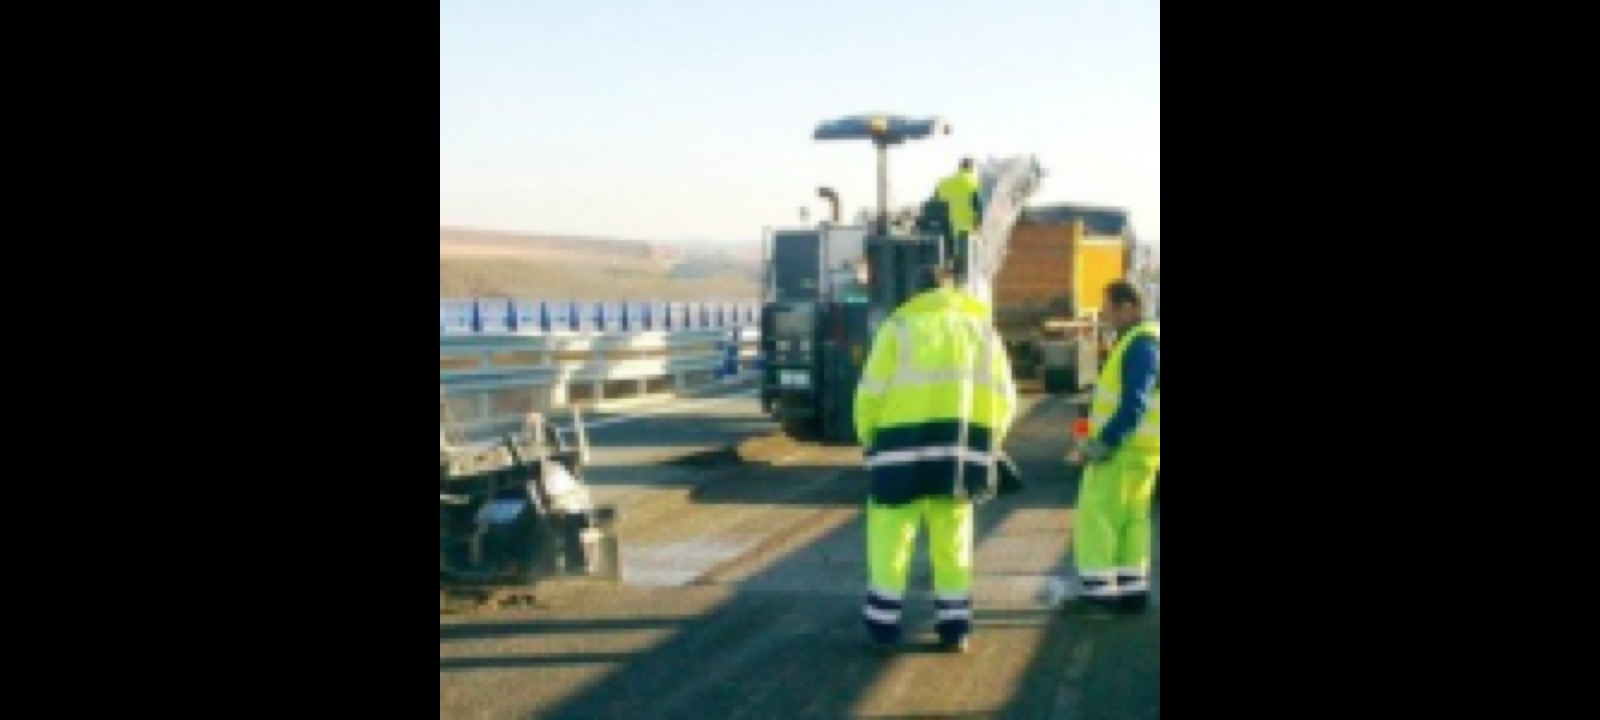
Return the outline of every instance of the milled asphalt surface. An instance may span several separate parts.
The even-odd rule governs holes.
[[[595,429],[595,464],[587,475],[598,501],[622,507],[623,583],[554,582],[540,588],[538,606],[524,611],[444,616],[440,620],[440,718],[826,718],[873,717],[1160,718],[1160,591],[1154,608],[1142,616],[1093,619],[1039,605],[1036,594],[1049,578],[1067,574],[1075,475],[1060,460],[1073,411],[1061,400],[1036,401],[1010,447],[1030,487],[980,510],[978,628],[972,654],[954,657],[931,652],[931,610],[925,594],[912,598],[909,620],[918,644],[890,657],[876,657],[863,649],[859,602],[866,576],[860,506],[865,488],[858,449],[797,444],[773,435],[753,397],[663,409],[653,416]],[[930,583],[924,566],[913,586],[925,592]]]

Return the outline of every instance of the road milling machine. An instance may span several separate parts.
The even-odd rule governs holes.
[[[840,225],[840,196],[831,188],[820,189],[820,196],[832,205],[832,220],[813,228],[768,230],[765,242],[767,259],[762,319],[762,406],[793,438],[839,444],[856,443],[853,414],[854,394],[874,336],[879,324],[919,290],[919,279],[932,268],[951,266],[939,228],[923,213],[892,215],[889,206],[889,151],[906,143],[950,134],[951,126],[942,119],[869,114],[827,122],[815,129],[815,141],[869,141],[878,153],[877,215],[861,226]],[[1019,158],[992,165],[985,170],[985,219],[972,239],[967,268],[955,269],[967,290],[992,303],[994,277],[1004,261],[1006,242],[1027,198],[1036,191],[1044,172],[1032,158]]]

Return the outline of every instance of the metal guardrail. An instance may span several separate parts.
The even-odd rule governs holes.
[[[740,380],[758,364],[760,336],[753,328],[739,327],[727,330],[592,334],[440,334],[440,385],[452,418],[469,437],[481,437],[519,424],[530,412],[553,413],[576,405],[591,408],[622,400],[676,394],[722,382]],[[448,422],[441,405],[441,426]]]
[[[441,299],[440,304],[440,335],[473,334],[547,334],[567,332],[626,333],[657,332],[678,332],[696,330],[725,330],[759,325],[760,305],[756,303],[711,301],[691,302],[622,302],[588,303],[567,301],[468,299],[457,300]]]

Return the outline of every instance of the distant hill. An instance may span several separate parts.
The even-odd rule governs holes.
[[[754,242],[748,247],[698,247],[619,239],[534,235],[440,226],[440,297],[505,297],[581,301],[755,299],[759,296],[760,250]]]
[[[480,255],[518,256],[534,253],[569,253],[623,257],[650,257],[653,247],[647,242],[597,238],[528,235],[482,230],[440,227],[440,253]]]

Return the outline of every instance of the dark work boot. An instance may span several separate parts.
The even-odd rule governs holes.
[[[898,649],[902,640],[901,630],[897,627],[877,625],[869,622],[866,643],[869,651],[879,655],[887,655]]]
[[[970,637],[973,631],[973,623],[967,619],[954,619],[940,622],[936,626],[936,631],[940,639],[938,647],[941,651],[954,654],[964,654],[968,652],[970,645]],[[971,601],[939,601],[938,605],[941,612],[949,610],[971,610]]]

